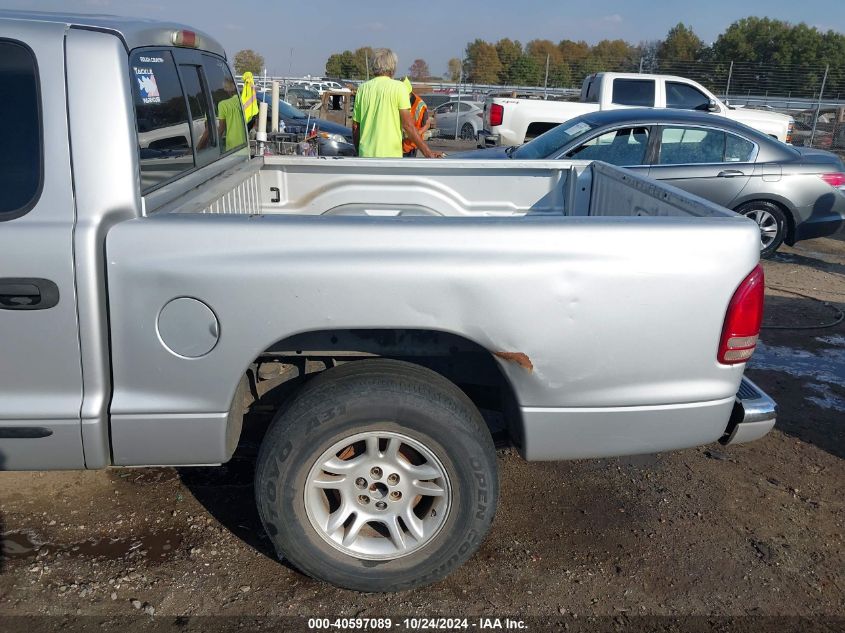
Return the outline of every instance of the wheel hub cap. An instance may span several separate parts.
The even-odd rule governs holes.
[[[393,559],[408,555],[430,542],[445,524],[451,505],[451,487],[445,468],[431,450],[419,441],[406,435],[388,431],[369,431],[353,435],[334,444],[318,457],[308,475],[304,498],[306,513],[312,526],[322,538],[339,551],[357,558],[376,560]]]
[[[750,218],[756,222],[760,230],[761,236],[761,248],[764,249],[773,243],[777,236],[778,232],[778,223],[776,219],[772,214],[765,210],[758,209],[747,212],[745,216]]]

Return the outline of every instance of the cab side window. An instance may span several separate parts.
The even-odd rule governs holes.
[[[3,122],[3,139],[0,154],[0,221],[13,219],[24,214],[34,206],[40,194],[42,179],[42,131],[40,117],[40,101],[36,60],[29,48],[15,42],[0,40],[0,85],[3,89],[4,98],[0,100],[0,118]]]
[[[655,80],[627,79],[617,79],[613,79],[612,98],[614,104],[633,106],[653,107],[655,103]]]
[[[139,150],[142,194],[177,178],[185,172],[194,168],[194,162],[190,118],[177,70],[171,52],[166,50],[145,50],[132,54],[130,61],[130,70],[135,108]]]
[[[673,82],[666,82],[666,102],[668,108],[693,110],[708,111],[710,100],[706,95],[694,87],[685,83]]]
[[[223,154],[246,146],[247,139],[242,107],[239,94],[234,80],[227,66],[223,60],[207,55],[203,55],[203,68],[212,97],[213,106],[218,126],[220,142],[219,153]]]

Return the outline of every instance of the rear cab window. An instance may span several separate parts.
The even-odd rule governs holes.
[[[129,66],[135,108],[142,195],[152,191],[218,159],[223,155],[248,146],[240,98],[233,78],[225,62],[216,56],[177,49],[143,49],[131,52]]]
[[[34,53],[22,43],[0,39],[0,80],[5,96],[0,102],[0,118],[4,126],[2,149],[0,155],[0,221],[9,220],[22,216],[35,206],[42,188],[43,168],[41,112],[38,72]]]
[[[598,76],[592,75],[588,80],[584,102],[591,103],[599,103],[599,85]]]
[[[618,78],[613,80],[612,96],[612,103],[620,105],[649,107],[653,107],[655,103],[655,81],[644,79],[620,79]]]

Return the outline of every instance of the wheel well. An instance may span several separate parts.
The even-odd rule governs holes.
[[[527,128],[525,136],[526,140],[540,135],[551,129],[556,127],[561,124],[557,122],[532,122]]]
[[[374,357],[402,360],[420,365],[438,373],[458,386],[480,410],[494,439],[498,442],[522,443],[522,420],[513,387],[492,353],[480,345],[463,337],[445,332],[415,329],[381,329],[359,330],[340,329],[308,332],[292,336],[275,343],[253,360],[247,372],[250,395],[240,442],[261,436],[275,413],[310,378],[337,365]]]
[[[746,200],[739,204],[734,209],[735,211],[747,204],[757,202],[765,202],[773,204],[783,211],[786,218],[787,228],[787,233],[784,240],[790,246],[794,244],[795,226],[795,219],[791,210],[783,203],[775,199],[767,198],[753,198],[755,199]]]

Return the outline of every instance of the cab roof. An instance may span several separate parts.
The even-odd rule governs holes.
[[[112,33],[121,38],[128,50],[150,46],[173,46],[172,35],[174,31],[183,30],[193,31],[197,36],[197,44],[196,48],[217,54],[225,58],[225,51],[218,41],[207,34],[192,27],[178,23],[120,16],[29,11],[0,10],[0,20],[23,21],[57,25],[61,24],[69,28],[93,29]]]

